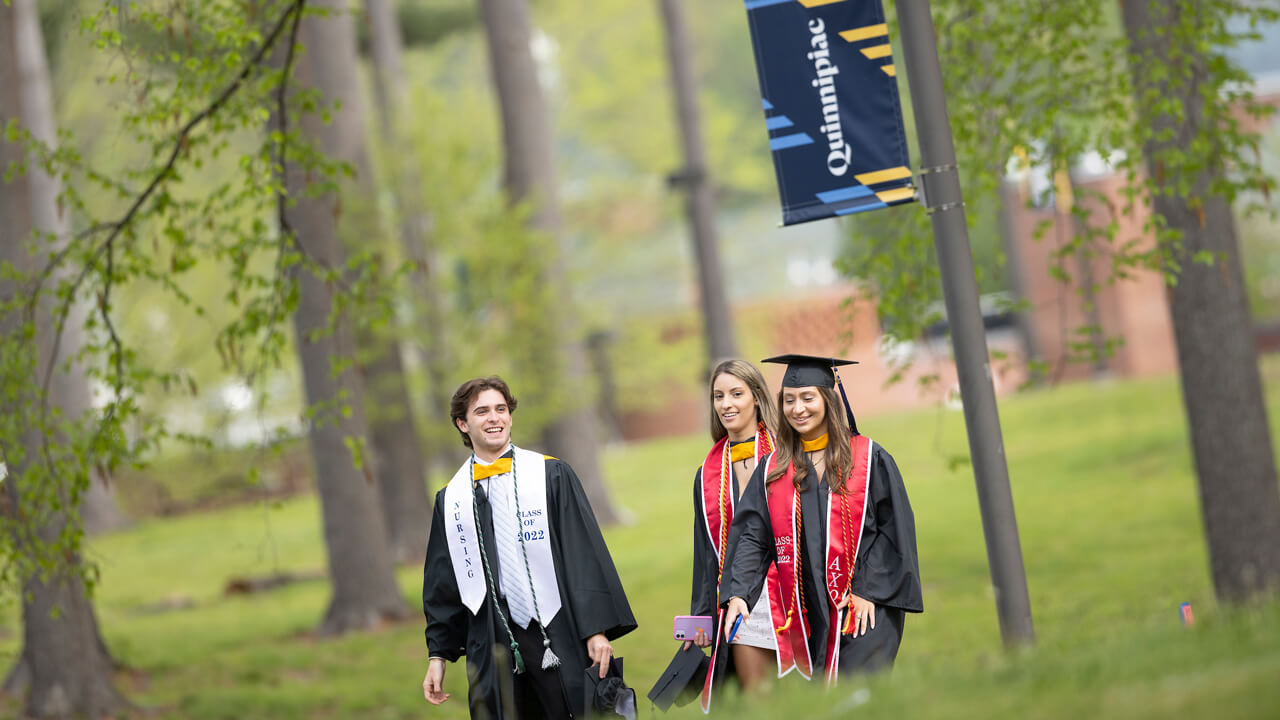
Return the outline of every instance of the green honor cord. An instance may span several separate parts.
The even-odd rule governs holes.
[[[551,643],[542,622],[538,608],[537,599],[525,544],[525,535],[523,529],[523,520],[520,510],[518,487],[516,483],[516,465],[513,459],[512,470],[512,480],[519,540],[521,544],[521,552],[526,571],[528,583],[533,605],[534,615],[538,622],[541,635],[543,639],[544,654],[542,662],[542,669],[547,670],[558,667],[561,663],[557,655],[551,650]]]
[[[479,514],[476,493],[478,485],[474,476],[474,455],[471,464],[471,472],[473,499],[473,510],[483,566],[487,580],[486,587],[490,598],[508,636],[513,657],[514,672],[522,674],[525,670],[524,661],[507,619],[497,602],[496,587],[488,561]],[[518,486],[516,482],[516,465],[513,458],[511,474],[518,532],[521,548],[521,552],[533,606],[534,616],[538,623],[543,642],[544,654],[541,666],[545,671],[559,666],[561,661],[551,648],[551,643],[541,619],[526,547],[520,510]]]
[[[525,673],[525,664],[516,640],[506,617],[497,601],[496,587],[488,561],[478,507],[477,490],[478,486],[474,472],[474,455],[470,464],[473,501],[473,512],[479,544],[481,558],[486,578],[486,589],[492,604],[499,617],[510,642],[510,648],[512,652],[514,673]]]

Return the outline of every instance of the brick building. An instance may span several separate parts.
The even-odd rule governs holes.
[[[735,304],[736,324],[753,323],[764,330],[766,348],[759,353],[760,357],[787,352],[844,357],[860,362],[841,371],[842,381],[857,416],[871,416],[878,412],[944,404],[958,409],[957,378],[947,337],[887,346],[871,300],[848,301],[857,294],[853,285],[835,283],[773,301]],[[658,391],[665,393],[663,400],[649,409],[624,411],[619,415],[620,435],[629,440],[659,436],[706,432],[709,419],[708,400],[702,387],[669,387]],[[988,345],[999,357],[992,360],[993,378],[998,394],[1014,391],[1028,378],[1020,337],[1012,327],[988,330]],[[758,364],[772,389],[779,387],[783,366]],[[902,365],[909,365],[897,383],[887,383]]]
[[[1028,206],[1027,200],[1037,191],[1034,178],[1012,177],[1005,188],[1005,240],[1015,294],[1030,301],[1030,309],[1016,324],[988,330],[988,344],[993,352],[992,368],[997,395],[1015,391],[1028,377],[1027,356],[1044,361],[1050,380],[1059,381],[1097,377],[1138,377],[1176,372],[1177,362],[1164,282],[1157,272],[1134,270],[1126,281],[1109,283],[1111,259],[1103,253],[1085,263],[1074,256],[1060,257],[1058,252],[1077,231],[1067,205]],[[956,376],[947,338],[887,345],[869,300],[846,305],[857,289],[839,281],[831,267],[841,235],[838,223],[812,223],[784,231],[771,227],[756,214],[745,218],[722,218],[722,232],[745,250],[725,258],[728,276],[744,280],[728,287],[738,327],[762,326],[766,339],[759,357],[785,352],[848,357],[861,363],[842,372],[855,412],[869,416],[881,411],[948,404],[956,408]],[[628,439],[706,432],[709,417],[705,389],[675,385],[657,390],[664,397],[644,410],[622,411],[617,419],[621,436]],[[1118,222],[1118,237],[1153,243],[1143,230],[1149,217],[1145,208],[1120,215],[1123,180],[1096,158],[1088,158],[1070,174],[1080,203],[1089,210],[1092,223]],[[1264,39],[1235,50],[1234,59],[1253,75],[1255,96],[1280,108],[1280,27],[1263,28]],[[689,307],[696,298],[696,288],[686,284],[675,291],[667,287],[644,303],[649,308]],[[1247,125],[1251,130],[1280,137],[1280,122],[1273,117],[1264,125]],[[1088,359],[1087,347],[1111,341],[1115,344],[1095,362]],[[782,368],[762,367],[771,386],[777,388]],[[912,361],[899,383],[886,385],[904,360]],[[1073,279],[1062,283],[1050,268],[1059,265]],[[665,276],[693,277],[692,270]],[[1084,327],[1095,327],[1097,332],[1078,332]],[[1280,349],[1279,326],[1273,336]],[[937,382],[922,384],[923,379],[934,376]]]
[[[1090,224],[1100,226],[1114,221],[1118,242],[1136,240],[1138,250],[1149,249],[1155,241],[1143,230],[1150,218],[1149,208],[1136,204],[1125,213],[1124,178],[1111,171],[1099,157],[1089,157],[1073,168],[1069,177],[1050,178],[1037,168],[1011,177],[1004,190],[1006,248],[1014,278],[1015,292],[1032,304],[1021,325],[1026,354],[1046,362],[1052,377],[1068,379],[1104,375],[1130,377],[1175,372],[1177,362],[1164,282],[1158,273],[1148,270],[1133,270],[1128,279],[1110,284],[1112,259],[1103,248],[1087,261],[1077,253],[1059,253],[1077,234],[1086,234],[1069,211],[1073,200],[1088,214]],[[1253,75],[1255,98],[1280,109],[1280,27],[1263,28],[1263,38],[1233,51],[1234,59]],[[1242,127],[1265,136],[1280,136],[1280,121],[1275,117],[1261,119],[1239,112]],[[1117,343],[1094,362],[1088,361],[1090,346],[1104,349],[1109,340]],[[1055,275],[1055,267],[1071,278],[1065,282]],[[1048,198],[1037,208],[1036,199]],[[1040,193],[1051,184],[1053,192]]]

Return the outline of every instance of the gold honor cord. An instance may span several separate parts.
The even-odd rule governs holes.
[[[731,470],[730,457],[730,441],[726,438],[722,456],[722,467],[719,508],[720,532],[720,546],[718,550],[718,558],[719,564],[717,582],[717,590],[723,575],[723,566],[726,558],[727,532],[731,517],[726,520],[726,505],[731,487],[729,480]]]
[[[720,517],[720,547],[718,553],[719,567],[718,571],[717,588],[719,587],[723,572],[723,566],[726,558],[727,532],[729,523],[725,521],[726,512],[725,507],[727,494],[730,490],[729,475],[731,468],[730,462],[755,456],[755,446],[762,441],[766,452],[760,456],[774,452],[768,431],[763,422],[757,424],[757,433],[755,441],[750,449],[752,453],[741,458],[737,457],[731,441],[727,441],[726,454],[722,464],[721,492],[719,509]],[[739,447],[747,448],[744,443]]]
[[[796,521],[796,530],[792,537],[793,549],[793,564],[794,570],[793,575],[799,597],[799,604],[802,612],[804,599],[803,590],[803,584],[801,576],[802,568],[802,554],[800,538],[803,530],[803,521],[801,507],[801,492],[795,491],[793,510]],[[779,635],[788,630],[794,618],[797,603],[794,593],[792,599],[792,608],[787,611],[785,623],[775,632]]]
[[[844,551],[847,554],[851,552],[852,522],[846,482],[845,490],[839,494],[844,508],[844,521],[843,525]],[[854,569],[854,559],[848,559],[847,564],[848,577],[842,598],[851,594],[851,587]],[[845,626],[842,630],[842,634],[848,635],[854,633],[853,620],[854,614],[851,610],[847,615]]]

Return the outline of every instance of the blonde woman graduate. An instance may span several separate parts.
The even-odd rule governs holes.
[[[786,354],[764,361],[787,364],[777,405],[784,422],[779,426],[776,451],[759,462],[737,506],[730,530],[719,595],[724,612],[722,632],[727,632],[740,614],[757,623],[762,582],[769,597],[768,622],[777,640],[778,677],[795,670],[807,679],[821,672],[828,685],[834,685],[839,674],[888,668],[894,663],[902,638],[906,613],[923,611],[913,515],[901,476],[892,455],[869,438],[859,434],[835,369],[852,361]]]
[[[694,476],[694,554],[690,613],[720,618],[718,596],[730,529],[739,497],[760,460],[774,450],[778,418],[763,376],[756,367],[742,360],[733,359],[720,362],[711,373],[709,392],[713,444]],[[712,692],[728,671],[736,675],[745,690],[756,686],[774,663],[776,643],[767,622],[768,597],[761,595],[757,622],[744,624],[730,645],[718,631],[711,637],[700,635],[691,643],[711,650],[711,668],[702,683],[701,703],[704,711],[709,711]]]

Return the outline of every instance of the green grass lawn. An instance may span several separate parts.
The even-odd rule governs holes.
[[[1213,600],[1179,393],[1173,379],[1124,383],[1082,384],[1021,395],[1001,402],[1002,419],[1038,640],[1036,648],[1011,655],[1002,651],[972,475],[967,465],[950,471],[949,459],[967,450],[961,414],[940,410],[861,419],[860,427],[893,453],[904,474],[916,515],[926,613],[910,617],[895,673],[820,693],[816,685],[785,681],[761,699],[725,698],[720,713],[745,716],[972,717],[1273,717],[1280,716],[1280,604],[1225,612]],[[327,585],[312,581],[254,597],[223,597],[229,576],[325,567],[316,502],[307,498],[140,523],[126,532],[92,540],[89,550],[103,572],[96,603],[107,640],[118,656],[141,672],[120,679],[131,698],[172,718],[466,718],[464,667],[451,664],[446,683],[455,698],[438,710],[424,703],[420,688],[426,656],[420,621],[332,640],[310,635],[327,603]],[[698,437],[633,445],[607,452],[607,471],[616,501],[630,512],[634,522],[606,533],[641,628],[614,644],[626,661],[628,680],[643,697],[676,647],[670,636],[671,616],[688,612],[693,472],[709,441]],[[419,608],[420,570],[406,567],[399,575],[407,602]],[[11,657],[21,636],[11,612],[6,615],[0,651]],[[1177,608],[1191,601],[1198,623],[1188,630],[1180,626]],[[190,607],[159,612],[147,608],[165,601]],[[1268,363],[1263,370],[1280,381],[1280,364]],[[694,718],[697,710],[688,706],[671,714]]]

